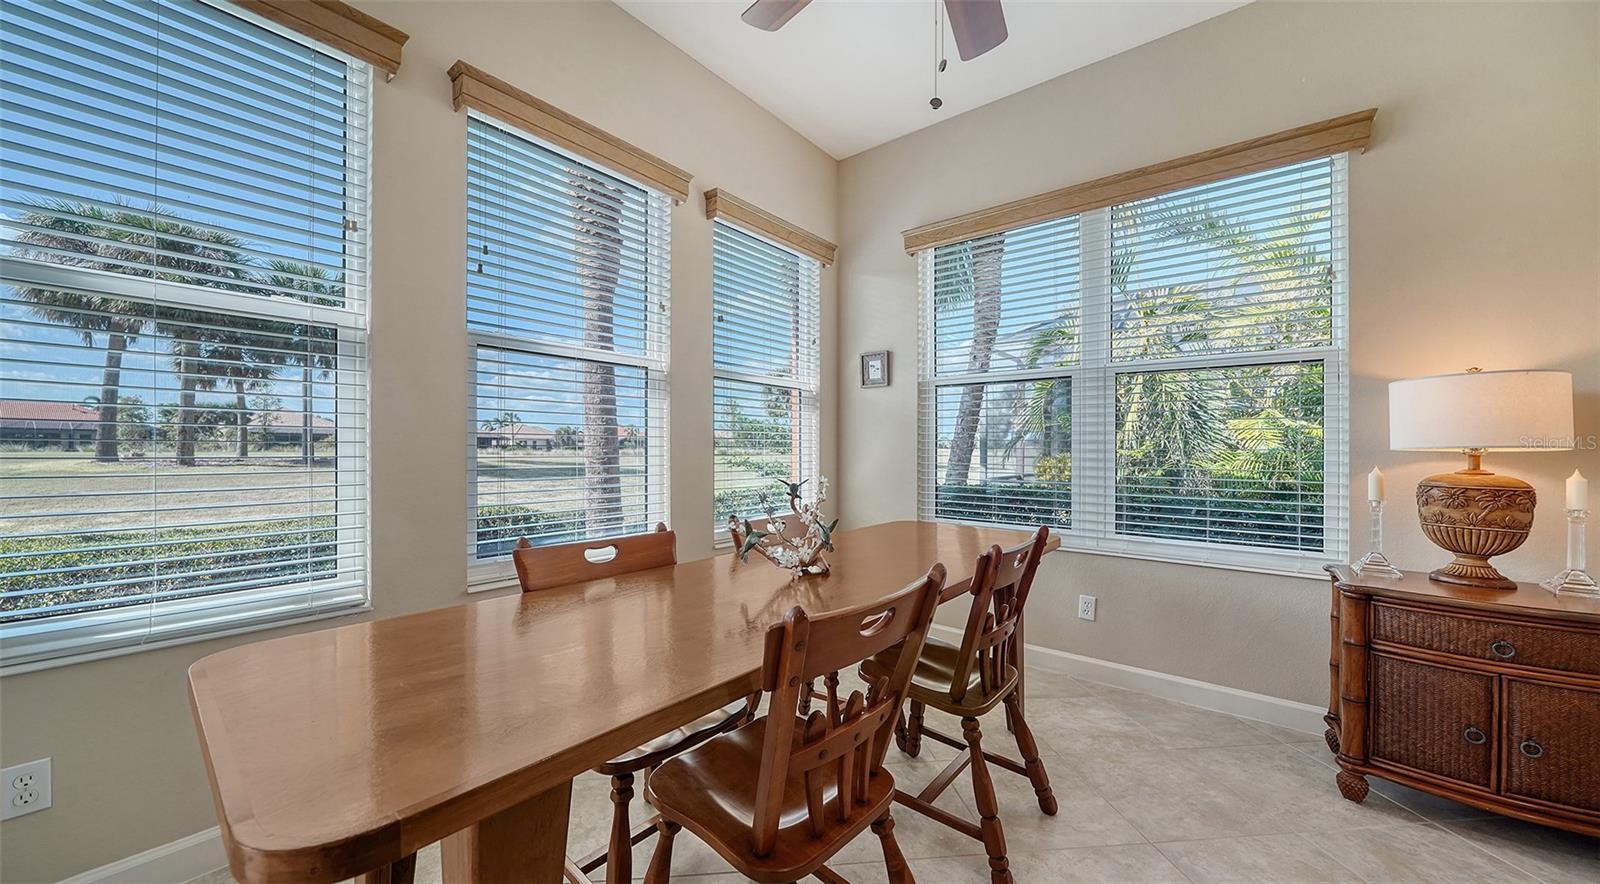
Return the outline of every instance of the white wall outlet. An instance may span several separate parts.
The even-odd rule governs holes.
[[[1081,619],[1092,621],[1096,620],[1096,605],[1097,601],[1096,597],[1088,595],[1080,595],[1078,599],[1078,612],[1077,616]]]
[[[51,807],[51,758],[46,758],[5,768],[0,773],[3,778],[3,803],[0,807],[0,820],[5,820]]]

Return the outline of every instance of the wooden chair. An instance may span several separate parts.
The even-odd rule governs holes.
[[[937,564],[923,578],[880,601],[812,618],[797,606],[767,631],[761,690],[769,694],[769,714],[663,763],[648,780],[645,791],[661,814],[661,836],[645,877],[647,884],[665,884],[669,879],[673,838],[684,827],[702,839],[745,876],[759,882],[793,882],[812,874],[824,882],[845,881],[824,864],[869,825],[881,841],[891,883],[911,884],[914,880],[893,836],[894,780],[882,764],[913,668],[935,611],[946,572]],[[804,683],[902,646],[906,663],[871,681],[865,695],[856,690],[847,699],[830,690],[827,706],[802,717],[796,714]]]
[[[895,798],[904,805],[983,842],[989,859],[992,884],[1008,884],[1012,881],[1003,831],[988,763],[1030,778],[1041,810],[1049,816],[1057,813],[1056,801],[1022,706],[1019,635],[1022,614],[1049,532],[1042,526],[1031,540],[1006,551],[996,545],[978,559],[972,586],[973,603],[960,648],[934,639],[927,640],[909,686],[909,717],[896,726],[897,745],[908,754],[917,756],[924,736],[963,751],[915,797],[900,791]],[[1003,703],[1022,758],[1022,763],[982,750],[979,718]],[[980,822],[977,826],[933,804],[969,764]],[[961,718],[963,734],[961,740],[924,727],[924,710],[928,706]],[[862,664],[860,675],[869,682],[897,669],[900,663],[893,654],[880,654]]]
[[[566,874],[569,884],[588,884],[587,874],[605,864],[608,884],[632,881],[632,847],[656,832],[654,816],[636,828],[630,828],[630,808],[636,775],[653,769],[667,759],[753,718],[759,695],[752,695],[746,702],[722,708],[593,769],[610,777],[613,821],[607,847],[579,861],[568,860]],[[513,559],[523,593],[676,564],[676,536],[660,523],[653,532],[595,541],[585,541],[534,548],[523,537],[513,551]]]

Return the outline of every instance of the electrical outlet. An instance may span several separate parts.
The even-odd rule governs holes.
[[[1096,597],[1088,595],[1080,595],[1078,602],[1078,617],[1085,620],[1094,621],[1096,618],[1096,605],[1097,601]]]
[[[51,806],[51,758],[46,758],[6,768],[0,774],[3,779],[3,802],[0,806],[0,821],[45,809]]]

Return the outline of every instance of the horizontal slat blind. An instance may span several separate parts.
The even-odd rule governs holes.
[[[1332,342],[1332,183],[1334,158],[1325,158],[1215,183],[1111,208],[1113,358],[1118,361],[1329,346]]]
[[[920,485],[923,517],[1027,525],[1046,523],[1065,532],[1066,545],[1118,553],[1302,572],[1347,554],[1347,522],[1345,154],[1248,174],[918,253],[923,291]],[[1072,234],[1046,237],[1047,224]]]
[[[668,352],[669,199],[502,127],[473,112],[468,119],[468,239],[467,327],[475,343],[469,543],[475,582],[500,581],[509,571],[503,560],[520,537],[542,544],[639,532],[666,517],[666,371]]]
[[[305,43],[246,13],[192,1],[18,3],[0,8],[0,62],[7,136],[0,150],[0,223],[4,228],[0,297],[0,614],[8,666],[299,616],[365,600],[365,485],[367,137],[369,66]]]
[[[761,494],[771,494],[775,508],[787,511],[778,480],[815,480],[818,460],[819,262],[718,220],[713,226],[713,369],[714,514],[718,531],[725,531],[728,516],[757,517],[763,513]]]
[[[1074,364],[1078,359],[1079,253],[1078,216],[1071,216],[932,250],[932,283],[934,295],[933,371],[941,377],[997,371],[1004,372]]]
[[[1079,216],[1069,216],[923,252],[921,264],[930,297],[924,312],[922,421],[924,442],[919,459],[924,516],[961,521],[1006,524],[1045,523],[1059,528],[1071,524],[1071,453],[1072,383],[1065,370],[1080,361],[1081,242]]]

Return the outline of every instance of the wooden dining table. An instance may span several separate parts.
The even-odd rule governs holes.
[[[200,659],[189,670],[190,698],[232,874],[241,882],[333,882],[353,877],[385,882],[390,864],[442,839],[443,874],[447,882],[560,882],[565,858],[572,779],[595,765],[757,690],[765,630],[796,605],[814,613],[867,602],[909,584],[938,561],[947,567],[946,602],[968,591],[976,558],[993,544],[1013,546],[1028,539],[1023,531],[904,520],[835,533],[830,574],[798,579],[753,555],[743,564],[733,553],[517,596],[505,596],[238,646]]]

